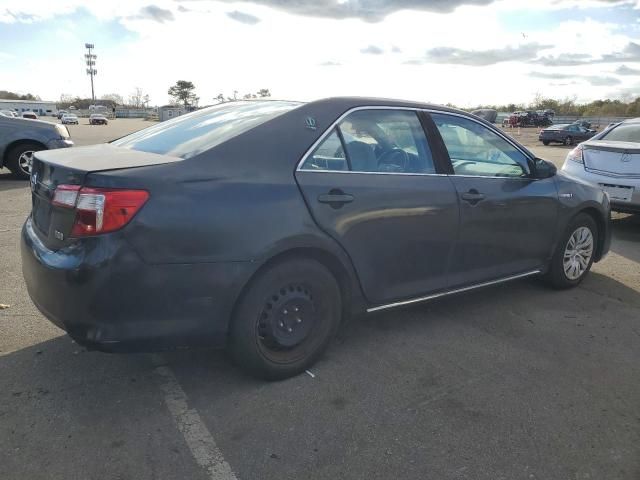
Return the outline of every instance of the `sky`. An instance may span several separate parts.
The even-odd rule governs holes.
[[[171,0],[0,0],[0,89],[35,94],[46,100],[58,100],[62,94],[90,98],[91,88],[84,64],[85,42],[94,43],[97,56],[96,97],[114,93],[127,98],[137,86],[150,96],[152,105],[168,104],[167,89],[178,80],[193,81],[201,105],[213,104],[219,92],[230,97],[269,88],[274,98],[305,100],[344,95],[387,97],[464,106],[531,102],[537,94],[554,98],[574,98],[581,103],[601,98],[631,99],[640,96],[640,0]]]

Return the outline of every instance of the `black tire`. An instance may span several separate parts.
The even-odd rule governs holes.
[[[548,146],[550,143],[550,141],[546,140],[545,139],[542,143],[544,144],[542,145]]]
[[[565,136],[564,142],[563,142],[565,146],[569,146],[573,145],[573,140],[571,136],[567,136],[566,138]]]
[[[236,306],[230,327],[228,350],[234,363],[252,375],[267,380],[280,380],[302,373],[319,358],[338,329],[341,320],[342,302],[339,286],[331,272],[316,260],[302,258],[295,258],[274,265],[252,280]]]
[[[30,178],[30,171],[22,166],[21,157],[24,154],[28,152],[36,152],[44,149],[41,144],[31,142],[29,143],[22,143],[11,148],[7,153],[6,167],[10,170],[15,178],[26,180]]]
[[[581,213],[576,216],[569,224],[566,229],[557,246],[549,266],[549,269],[544,278],[548,284],[557,289],[567,289],[577,286],[584,279],[591,268],[598,243],[598,228],[594,219],[589,214]],[[593,245],[590,257],[586,267],[579,277],[575,278],[571,278],[565,273],[564,262],[564,255],[571,237],[576,231],[584,226],[591,232]]]

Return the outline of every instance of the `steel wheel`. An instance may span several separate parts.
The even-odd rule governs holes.
[[[238,301],[230,327],[228,349],[235,363],[257,377],[273,380],[286,378],[303,372],[321,355],[339,325],[342,309],[341,293],[335,278],[329,270],[317,261],[306,258],[292,258],[273,265],[257,275],[249,284],[246,291]]]
[[[593,254],[594,244],[594,238],[590,229],[583,225],[575,230],[569,239],[565,247],[563,259],[564,274],[570,280],[575,280],[581,277],[587,270],[590,264],[591,258]]]

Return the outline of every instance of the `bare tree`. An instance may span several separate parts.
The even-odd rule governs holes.
[[[139,87],[135,87],[134,91],[129,97],[129,104],[134,107],[137,108],[142,108],[144,94],[142,89]]]
[[[124,100],[122,96],[118,94],[114,93],[110,93],[112,94],[106,94],[101,96],[101,100],[105,100],[110,101],[117,105],[122,105],[124,104]]]

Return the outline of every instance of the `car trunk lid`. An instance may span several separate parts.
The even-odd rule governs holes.
[[[65,208],[52,203],[56,189],[60,185],[86,186],[87,174],[103,171],[125,169],[165,164],[182,160],[181,158],[127,149],[107,144],[85,147],[35,152],[33,159],[31,179],[32,203],[32,220],[39,237],[48,248],[56,250],[70,243],[70,234],[76,218],[76,208]]]
[[[616,176],[623,176],[640,177],[640,144],[631,142],[611,141],[593,141],[582,144],[585,168],[592,171],[607,174],[612,174]]]

